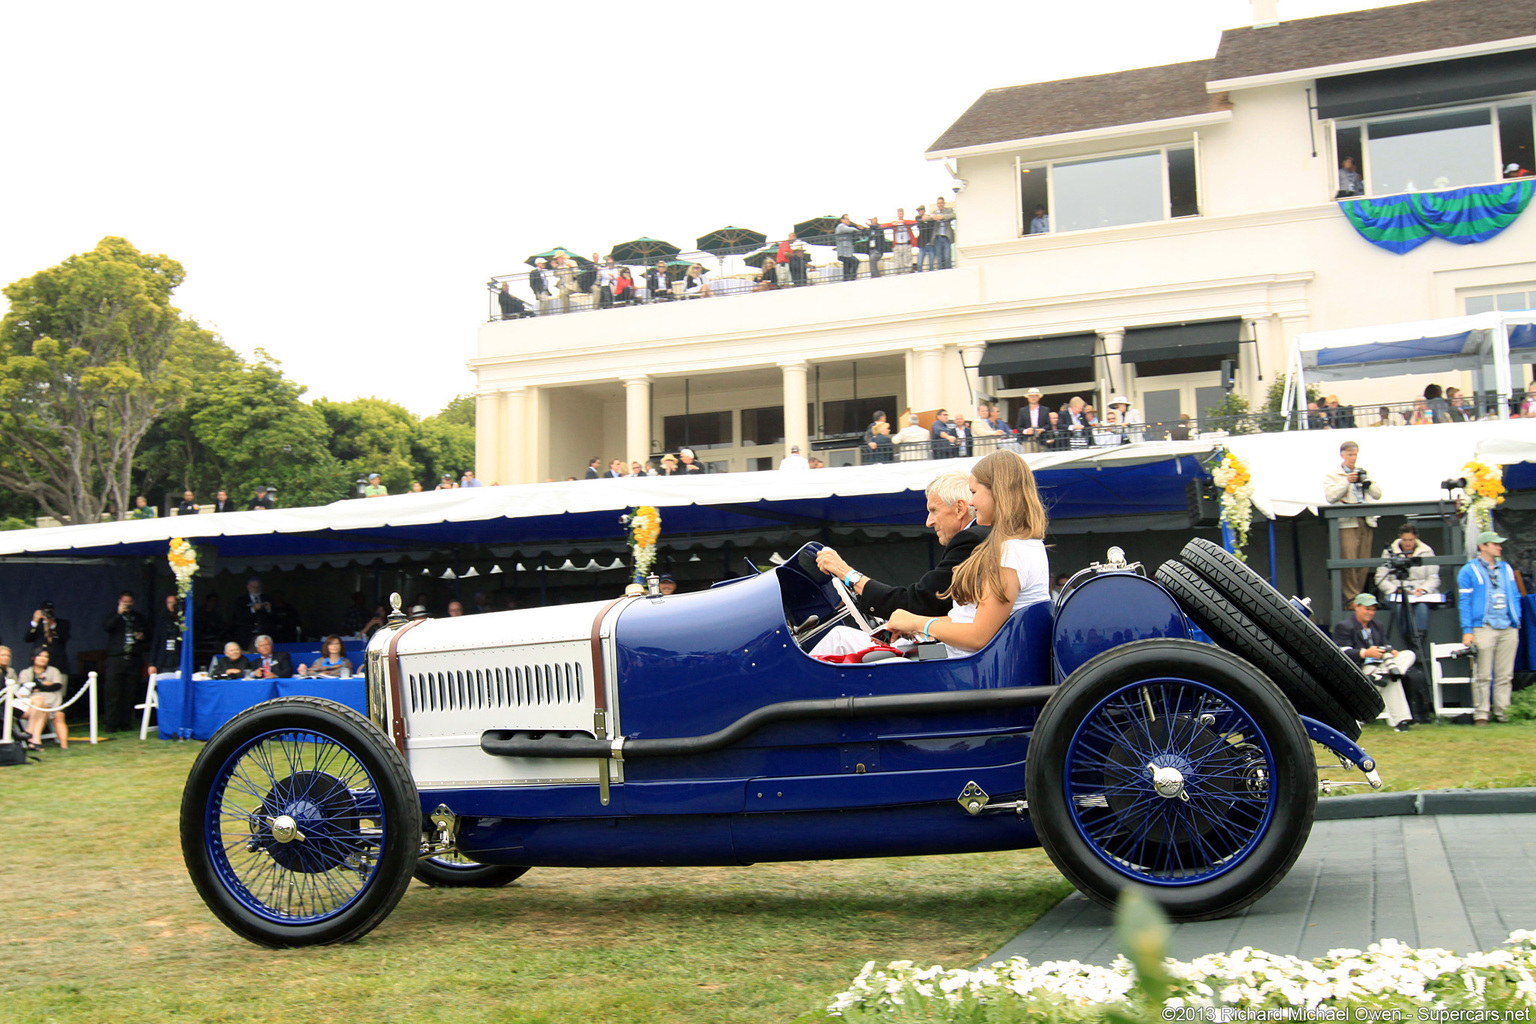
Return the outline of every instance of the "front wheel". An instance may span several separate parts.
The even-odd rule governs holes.
[[[1223,917],[1255,902],[1281,880],[1297,858],[1310,832],[1317,796],[1315,763],[1303,725],[1284,695],[1248,662],[1210,645],[1179,640],[1154,640],[1123,645],[1094,658],[1075,671],[1041,710],[1025,764],[1029,810],[1042,844],[1058,869],[1088,897],[1111,908],[1125,886],[1140,885],[1177,921]]]
[[[371,931],[390,913],[409,884],[422,840],[420,803],[403,757],[365,718],[343,705],[315,698],[301,697],[268,701],[238,715],[223,726],[202,750],[191,770],[181,806],[181,846],[192,881],[209,909],[230,929],[252,942],[278,948],[349,942]]]

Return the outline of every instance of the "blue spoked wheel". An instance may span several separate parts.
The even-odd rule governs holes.
[[[1211,645],[1179,640],[1152,640],[1120,646],[1080,666],[1043,709],[1032,736],[1025,767],[1029,811],[1043,846],[1059,869],[1088,897],[1111,907],[1124,887],[1138,884],[1177,921],[1222,917],[1250,904],[1279,883],[1294,862],[1309,835],[1317,798],[1316,771],[1310,744],[1298,715],[1280,690],[1245,660]]]
[[[371,930],[395,907],[410,881],[423,838],[419,800],[403,757],[367,720],[348,707],[316,698],[300,697],[269,701],[239,714],[219,730],[200,753],[190,773],[181,808],[181,844],[191,878],[204,902],[231,930],[256,943],[276,948],[353,941]]]

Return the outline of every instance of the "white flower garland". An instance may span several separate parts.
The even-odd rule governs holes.
[[[1475,1010],[1489,1006],[1536,1007],[1536,931],[1513,931],[1503,949],[1459,956],[1442,949],[1413,949],[1392,938],[1371,944],[1367,950],[1339,949],[1312,961],[1245,948],[1230,953],[1205,955],[1189,962],[1163,961],[1173,989],[1164,1002],[1164,1019],[1219,1020],[1222,1015],[1169,1016],[1168,1010],[1343,1010],[1355,1006],[1380,1006],[1384,1001],[1439,1010]],[[1021,957],[974,970],[914,967],[912,961],[894,961],[881,968],[870,960],[848,989],[834,998],[826,1011],[835,1018],[852,1009],[867,1014],[895,1013],[906,1006],[926,1020],[981,1019],[974,1004],[1005,1003],[1049,1021],[1054,1009],[1075,1020],[1086,1011],[1107,1010],[1127,1004],[1135,982],[1135,968],[1122,956],[1107,968],[1074,961],[1050,961],[1034,966]]]
[[[1213,482],[1220,488],[1221,521],[1232,530],[1234,541],[1234,554],[1241,559],[1245,559],[1243,549],[1248,542],[1253,509],[1252,498],[1255,490],[1247,464],[1223,448],[1217,452],[1218,460],[1211,472]]]

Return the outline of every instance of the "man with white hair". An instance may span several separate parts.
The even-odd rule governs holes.
[[[991,527],[976,525],[968,474],[957,471],[942,474],[931,481],[926,489],[928,515],[926,525],[933,528],[943,549],[937,565],[908,586],[895,586],[878,581],[854,569],[832,548],[823,548],[817,555],[817,568],[841,579],[855,595],[862,610],[887,619],[896,609],[906,609],[917,614],[944,615],[950,613],[951,601],[938,595],[949,588],[953,571],[989,533]]]

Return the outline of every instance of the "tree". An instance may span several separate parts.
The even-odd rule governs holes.
[[[371,472],[380,472],[383,482],[392,493],[408,491],[416,469],[413,461],[412,440],[419,423],[410,411],[394,403],[371,397],[336,403],[321,398],[312,405],[324,418],[332,434],[331,451],[342,463],[347,477],[353,481]]]
[[[457,477],[466,469],[473,469],[475,456],[475,429],[461,422],[453,422],[447,418],[446,412],[425,418],[417,427],[412,445],[420,476],[425,481],[436,481],[445,472]],[[484,481],[491,484],[498,481]]]
[[[11,307],[0,323],[0,442],[8,455],[0,465],[0,484],[35,500],[44,512],[76,522],[95,522],[107,508],[128,509],[134,460],[139,445],[154,420],[183,399],[190,383],[167,364],[167,355],[178,341],[188,343],[203,330],[170,305],[170,294],[184,280],[183,266],[166,256],[142,254],[123,238],[107,237],[93,249],[3,288]]]
[[[467,394],[454,397],[436,416],[444,422],[469,426],[473,428],[476,424],[476,415],[477,403],[474,395]]]
[[[301,400],[304,387],[284,377],[278,362],[258,348],[258,361],[214,374],[191,412],[191,428],[196,442],[212,455],[217,479],[241,505],[247,502],[258,484],[276,487],[279,505],[286,507],[324,504],[347,496],[351,485],[339,460],[330,451],[331,432],[320,412]]]
[[[176,372],[190,381],[186,399],[157,420],[146,434],[136,461],[139,478],[136,492],[149,495],[165,489],[178,497],[183,490],[192,489],[203,499],[210,499],[223,483],[221,476],[224,460],[203,444],[192,423],[192,412],[212,400],[213,389],[228,378],[224,375],[245,373],[245,367],[237,353],[213,333],[200,332],[177,341],[168,357]]]

